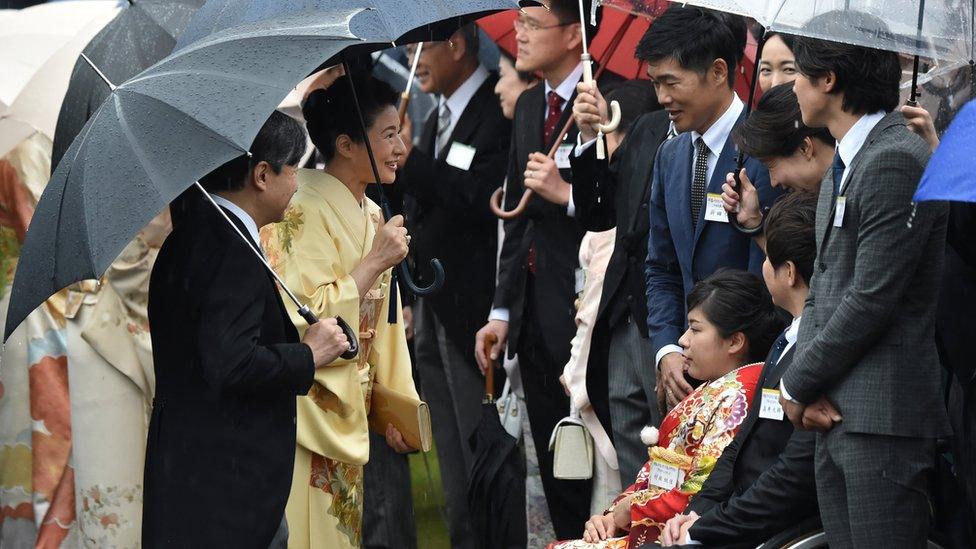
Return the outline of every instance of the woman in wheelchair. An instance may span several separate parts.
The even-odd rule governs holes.
[[[604,514],[593,516],[585,525],[582,539],[550,544],[551,549],[637,547],[646,542],[656,540],[665,522],[685,509],[688,500],[698,492],[724,449],[732,440],[745,418],[757,386],[764,358],[783,325],[775,310],[768,292],[759,277],[744,271],[722,270],[695,285],[687,299],[689,327],[679,341],[683,348],[689,375],[704,382],[665,417],[649,450],[650,458],[639,473],[634,483],[621,494]]]

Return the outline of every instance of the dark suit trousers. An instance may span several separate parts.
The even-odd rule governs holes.
[[[925,547],[929,521],[929,507],[927,480],[935,459],[935,440],[929,439],[855,433],[848,433],[842,421],[830,431],[817,436],[815,458],[816,480],[820,511],[830,547],[834,549],[875,547],[888,549]]]
[[[462,549],[478,546],[467,500],[467,491],[473,459],[468,440],[476,428],[481,416],[481,403],[484,396],[484,380],[474,359],[473,344],[467,349],[461,349],[448,338],[444,325],[427,299],[420,297],[414,306],[415,332],[414,337],[418,368],[423,395],[430,408],[433,432],[439,461],[452,549]]]
[[[654,389],[656,375],[650,341],[640,335],[637,325],[628,316],[612,328],[608,353],[608,373],[609,403],[614,445],[617,453],[621,486],[628,486],[633,483],[638,473],[648,459],[647,446],[640,439],[641,429],[647,425],[657,427],[661,420]]]
[[[528,275],[526,301],[528,305],[522,318],[522,327],[518,345],[519,367],[533,439],[535,445],[543,487],[556,537],[561,540],[578,538],[589,515],[592,484],[590,480],[580,481],[558,480],[553,477],[553,454],[549,449],[550,436],[557,422],[569,414],[570,402],[559,380],[565,365],[554,359],[547,350],[546,333],[540,326],[538,316],[534,310],[533,277]],[[568,354],[570,341],[565,343]]]
[[[407,456],[399,454],[388,445],[384,436],[371,432],[369,436],[370,452],[369,460],[363,469],[364,480],[362,541],[364,549],[411,549],[417,547],[409,465]]]

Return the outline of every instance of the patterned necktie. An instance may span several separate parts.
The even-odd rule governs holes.
[[[543,130],[543,138],[544,146],[548,145],[558,122],[562,115],[562,107],[563,99],[554,91],[549,91],[547,98],[548,108]]]
[[[832,165],[832,173],[834,194],[833,195],[835,199],[838,196],[840,189],[843,176],[846,167],[839,153],[839,149],[836,149]]]
[[[785,335],[788,330],[784,330],[775,341],[771,348],[764,366],[759,384],[760,388],[764,386],[766,378],[770,372],[778,363],[788,342]]]
[[[702,137],[698,137],[695,142],[696,154],[690,200],[693,227],[697,227],[698,219],[705,196],[707,173],[708,168],[707,163],[709,152],[710,152]]]
[[[438,117],[438,127],[435,145],[435,156],[439,157],[443,148],[447,145],[447,141],[450,136],[449,130],[451,122],[451,112],[446,102],[441,105]]]

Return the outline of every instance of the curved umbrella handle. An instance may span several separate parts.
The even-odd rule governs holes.
[[[430,295],[440,290],[444,283],[445,279],[445,271],[439,259],[430,259],[430,266],[434,274],[434,279],[428,287],[421,287],[416,284],[405,262],[402,262],[397,265],[397,270],[400,278],[403,282],[415,295],[422,296]]]
[[[606,123],[602,123],[598,125],[599,131],[605,134],[611,133],[617,129],[621,121],[621,110],[618,101],[612,100],[609,105],[611,119]]]
[[[525,210],[533,194],[532,189],[526,189],[516,207],[508,211],[504,210],[504,204],[503,199],[505,192],[504,187],[499,187],[492,195],[489,201],[489,206],[492,212],[498,217],[505,220],[512,219],[522,214]]]

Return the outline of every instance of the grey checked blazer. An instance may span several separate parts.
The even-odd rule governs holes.
[[[931,153],[925,142],[907,129],[902,114],[894,112],[884,117],[873,129],[850,166],[841,195],[846,197],[846,209],[842,227],[833,227],[834,213],[832,170],[827,171],[821,185],[816,220],[817,259],[798,337],[797,354],[783,381],[792,398],[809,403],[825,393],[839,409],[848,432],[931,438],[947,435],[949,428],[940,392],[940,368],[934,340],[934,324],[947,220],[947,205],[940,202],[919,202],[912,229],[907,227],[912,197]]]

